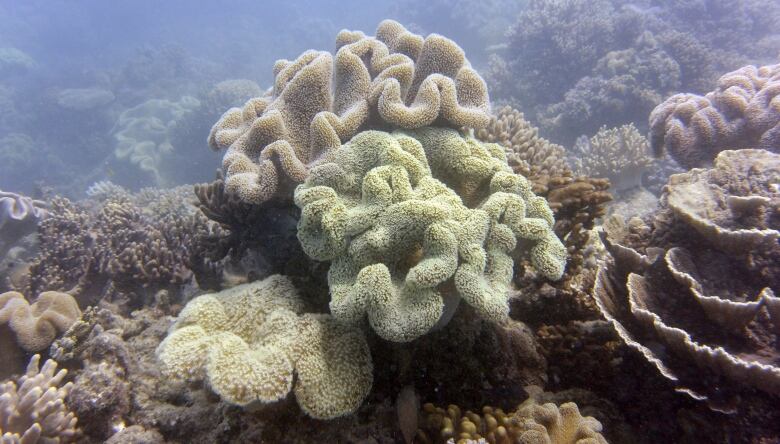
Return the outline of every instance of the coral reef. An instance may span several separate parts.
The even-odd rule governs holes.
[[[512,173],[499,146],[462,138],[454,129],[424,128],[391,134],[375,131],[360,133],[333,154],[333,161],[314,168],[304,184],[296,188],[295,201],[302,211],[297,234],[305,252],[315,260],[332,260],[328,276],[331,298],[330,308],[335,317],[343,322],[358,323],[367,315],[374,330],[386,340],[405,342],[410,341],[449,321],[461,298],[488,320],[506,319],[508,308],[506,303],[512,272],[512,252],[520,242],[540,276],[555,280],[562,276],[565,264],[565,249],[552,230],[553,217],[545,199],[533,195],[526,179]]]
[[[780,114],[777,96],[780,92],[780,64],[758,67],[750,65],[724,75],[719,79],[717,89],[702,96],[691,94],[675,94],[654,109],[649,118],[651,130],[651,146],[656,155],[660,156],[667,152],[684,167],[690,168],[709,165],[719,152],[725,149],[756,148],[778,152],[780,145]]]
[[[469,411],[462,412],[458,406],[450,404],[446,409],[428,403],[423,406],[423,426],[416,436],[416,442],[424,443],[465,442],[484,442],[494,444],[514,442],[531,443],[574,444],[607,444],[606,439],[601,435],[602,427],[601,423],[593,417],[582,417],[576,403],[566,402],[559,406],[551,402],[541,404],[532,396],[513,412],[506,413],[501,409],[485,406],[480,414]]]
[[[66,89],[60,92],[57,96],[57,104],[63,108],[73,111],[86,111],[101,107],[111,103],[115,100],[114,94],[110,91],[98,88],[81,88],[77,89]]]
[[[190,381],[205,380],[214,391],[231,404],[245,405],[254,401],[271,402],[283,399],[292,389],[302,410],[314,418],[335,418],[355,411],[367,395],[372,384],[373,370],[369,349],[361,332],[347,328],[335,322],[329,315],[303,314],[303,302],[288,279],[278,274],[261,281],[232,288],[216,294],[200,296],[189,303],[179,316],[171,333],[159,346],[158,355],[166,374],[176,379]],[[294,373],[297,377],[292,388]]]
[[[0,48],[0,73],[4,76],[21,73],[28,71],[35,66],[35,61],[27,54],[17,48],[9,47]]]
[[[91,208],[85,203],[75,204],[64,198],[52,199],[50,214],[39,226],[40,250],[31,265],[31,295],[48,290],[66,291],[76,297],[83,305],[90,305],[108,294],[119,292],[131,298],[126,303],[132,306],[152,298],[161,290],[178,289],[189,281],[193,270],[204,253],[191,241],[199,231],[208,230],[209,222],[187,201],[195,199],[188,187],[162,192],[158,190],[147,190],[134,195],[120,189],[113,189],[114,195]]]
[[[65,443],[75,439],[78,432],[76,428],[77,419],[73,413],[68,410],[65,400],[72,387],[72,382],[60,386],[68,371],[64,369],[57,371],[57,361],[47,360],[39,370],[40,355],[34,355],[29,362],[26,373],[16,381],[6,381],[0,385],[0,438],[3,442],[16,443]]]
[[[39,222],[48,215],[47,206],[44,202],[32,199],[25,196],[0,190],[0,257],[4,256],[10,246],[22,237],[35,231]]]
[[[721,151],[711,169],[696,169],[672,176],[662,198],[662,206],[649,227],[637,219],[624,223],[612,220],[601,235],[613,259],[600,267],[594,291],[599,308],[628,346],[637,350],[682,392],[698,400],[705,400],[713,409],[732,412],[739,408],[739,398],[748,403],[760,402],[762,391],[777,396],[780,392],[780,368],[778,364],[777,329],[780,324],[775,293],[780,261],[777,184],[780,179],[780,156],[763,150]]]
[[[327,52],[307,51],[294,61],[279,60],[273,69],[276,77],[272,97],[251,99],[242,109],[229,109],[214,126],[208,139],[212,149],[227,149],[223,161],[227,190],[249,203],[262,203],[287,192],[294,185],[303,181],[314,164],[332,155],[333,151],[366,126],[416,128],[436,123],[454,126],[482,127],[489,122],[486,84],[471,67],[462,50],[453,42],[435,33],[424,39],[407,31],[397,22],[386,20],[378,26],[376,38],[366,36],[360,32],[341,31],[336,39],[338,52],[335,57]]]
[[[593,177],[607,177],[616,192],[624,191],[641,185],[641,179],[644,172],[654,162],[650,156],[649,142],[640,133],[632,123],[618,128],[609,129],[602,127],[599,132],[589,139],[584,136],[578,139],[571,153],[570,161],[574,168],[576,174]]]
[[[538,194],[544,191],[543,183],[551,177],[566,175],[570,170],[565,158],[565,150],[562,146],[551,143],[538,135],[538,129],[525,119],[523,113],[509,106],[504,106],[493,115],[488,125],[475,131],[475,137],[484,142],[497,143],[505,148],[508,162],[514,172],[527,178],[533,185],[534,192]]]
[[[55,339],[58,333],[64,332],[81,316],[81,312],[74,298],[68,294],[50,291],[41,293],[34,303],[30,304],[19,292],[7,292],[0,295],[0,325],[7,324],[16,335],[18,344],[25,350],[29,352],[37,352],[47,349]]]
[[[222,114],[225,110],[234,107],[241,107],[247,100],[263,95],[263,90],[254,81],[246,79],[230,79],[221,81],[213,86],[211,89],[201,101],[208,113],[218,116]]]
[[[172,134],[177,125],[181,125],[187,115],[200,107],[200,102],[192,96],[185,96],[176,102],[162,99],[151,99],[141,104],[126,110],[120,115],[115,125],[114,137],[117,143],[114,153],[119,160],[126,160],[148,173],[156,185],[166,185],[166,179],[162,171],[162,163],[168,158],[174,155],[175,148],[172,143]]]

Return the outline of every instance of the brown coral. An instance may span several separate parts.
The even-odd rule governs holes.
[[[44,350],[50,346],[58,334],[68,329],[80,316],[81,312],[74,298],[68,294],[50,291],[41,293],[33,304],[29,304],[22,294],[13,291],[0,294],[0,324],[8,324],[10,328],[16,335],[18,344],[27,352],[36,352]]]
[[[672,96],[656,107],[650,115],[651,145],[657,157],[667,152],[682,165],[691,168],[711,163],[718,153],[725,149],[759,148],[777,152],[780,146],[780,101],[777,97],[780,92],[780,64],[760,67],[749,65],[724,75],[719,79],[717,89],[703,96],[691,94],[679,94]]]
[[[775,292],[779,274],[780,250],[778,240],[780,197],[776,185],[780,179],[780,156],[761,150],[721,151],[711,169],[698,169],[672,176],[662,200],[662,209],[656,214],[652,227],[643,228],[635,221],[621,231],[620,224],[609,223],[603,237],[613,260],[600,267],[594,291],[600,309],[626,343],[643,354],[679,391],[706,402],[715,410],[735,411],[738,399],[753,396],[745,387],[752,387],[775,395],[780,394],[780,372],[777,336],[780,327]]]
[[[223,161],[228,191],[237,194],[244,202],[261,203],[269,200],[304,180],[310,167],[366,126],[417,128],[435,123],[458,127],[481,127],[487,125],[489,107],[486,84],[466,60],[463,51],[453,42],[434,33],[426,38],[410,33],[397,22],[386,20],[379,24],[375,37],[368,37],[360,32],[342,31],[336,38],[338,52],[335,56],[327,52],[307,51],[293,61],[281,60],[274,65],[275,83],[272,97],[250,99],[242,109],[232,108],[213,126],[208,143],[214,149],[227,149]]]

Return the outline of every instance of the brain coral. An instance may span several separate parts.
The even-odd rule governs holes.
[[[244,405],[257,400],[266,403],[284,399],[292,388],[301,408],[312,417],[326,419],[349,414],[357,409],[370,390],[373,378],[373,367],[368,346],[362,333],[337,323],[330,315],[302,314],[303,302],[290,281],[276,274],[262,281],[242,285],[214,294],[203,295],[190,301],[179,316],[169,335],[158,347],[157,354],[167,376],[188,381],[204,380],[227,402]]]
[[[780,64],[760,67],[746,66],[722,76],[718,81],[717,89],[703,96],[691,94],[675,94],[654,109],[649,118],[651,130],[651,147],[659,157],[666,151],[683,166],[691,168],[711,163],[718,153],[724,149],[759,148],[777,152],[780,147]]]
[[[552,230],[553,215],[545,200],[534,195],[527,180],[510,172],[501,146],[463,138],[454,129],[424,128],[389,134],[377,131],[365,131],[333,153],[332,162],[314,168],[304,184],[295,189],[295,203],[303,209],[297,235],[305,252],[315,260],[332,260],[328,276],[332,296],[331,311],[337,319],[354,324],[367,315],[374,330],[385,339],[400,342],[410,341],[447,322],[462,298],[486,319],[499,320],[507,317],[507,296],[513,271],[512,252],[520,242],[529,253],[532,263],[541,275],[554,280],[562,277],[566,255],[565,249]]]
[[[706,402],[715,410],[734,411],[740,398],[750,406],[758,390],[775,395],[780,394],[780,350],[777,334],[780,330],[780,299],[775,295],[780,281],[779,212],[780,155],[761,150],[741,150],[719,152],[712,169],[696,169],[672,176],[662,197],[662,208],[655,216],[651,227],[644,227],[637,218],[628,224],[611,223],[602,235],[613,260],[600,267],[594,291],[599,308],[627,344],[644,355],[679,391]]]
[[[229,109],[214,126],[209,137],[209,145],[214,149],[227,149],[223,161],[228,192],[237,193],[245,202],[258,203],[266,201],[305,179],[309,170],[318,160],[325,159],[344,142],[366,127],[418,128],[435,123],[456,127],[484,127],[489,121],[489,103],[485,82],[471,67],[463,52],[454,42],[436,34],[424,38],[409,32],[396,22],[387,19],[378,26],[375,37],[367,37],[362,32],[341,31],[336,38],[337,53],[306,51],[293,61],[279,60],[274,67],[275,81],[272,96],[250,99],[243,107]]]

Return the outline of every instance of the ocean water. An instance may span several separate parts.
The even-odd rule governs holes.
[[[561,443],[780,442],[780,137],[780,1],[557,0],[301,1],[0,1],[0,380],[0,441],[97,443],[318,442],[340,443],[541,442]]]

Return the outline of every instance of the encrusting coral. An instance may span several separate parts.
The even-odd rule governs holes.
[[[170,334],[160,345],[157,352],[165,374],[176,379],[188,381],[204,381],[227,402],[243,406],[255,401],[267,403],[285,398],[292,388],[301,409],[314,418],[330,419],[348,414],[357,409],[370,391],[373,379],[373,367],[369,349],[362,332],[337,323],[329,314],[302,314],[304,304],[291,282],[284,276],[274,275],[264,280],[239,286],[214,294],[204,295],[190,301],[180,314]]]
[[[463,52],[454,42],[436,34],[423,38],[407,31],[397,22],[386,20],[379,24],[375,37],[367,37],[362,32],[341,31],[336,38],[337,53],[306,51],[294,61],[279,60],[274,67],[275,81],[272,97],[251,98],[242,109],[229,109],[214,126],[209,137],[209,145],[214,149],[227,149],[223,161],[227,190],[250,203],[262,203],[288,191],[296,184],[304,181],[311,167],[321,160],[326,160],[341,144],[366,127],[381,129],[386,127],[417,128],[433,124],[476,128],[485,126],[489,119],[489,105],[486,84],[471,67]]]
[[[682,392],[707,402],[713,409],[732,412],[738,408],[738,400],[760,396],[758,390],[775,395],[780,394],[780,372],[777,335],[780,330],[780,304],[776,295],[780,260],[778,211],[780,203],[777,184],[780,179],[780,155],[761,150],[720,151],[712,169],[696,169],[672,176],[662,197],[662,206],[649,227],[636,218],[626,223],[609,221],[602,236],[613,259],[600,267],[594,291],[599,308],[627,344],[637,350]],[[660,353],[659,343],[666,352]]]
[[[327,276],[331,293],[331,313],[341,321],[356,324],[367,315],[374,330],[385,339],[400,342],[410,341],[449,321],[460,299],[464,299],[482,317],[497,321],[507,318],[507,299],[513,268],[512,252],[519,243],[528,254],[537,272],[548,279],[558,280],[564,272],[566,251],[552,230],[553,215],[545,200],[534,195],[527,180],[511,172],[500,146],[462,137],[454,130],[439,127],[391,133],[368,131],[359,134],[333,154],[332,161],[314,168],[304,184],[297,188],[294,201],[302,210],[298,236],[305,252],[314,259],[333,261]]]
[[[4,443],[35,444],[52,444],[70,442],[74,440],[78,433],[76,427],[77,419],[64,403],[73,383],[61,384],[68,371],[64,369],[57,371],[57,361],[47,360],[39,370],[40,355],[34,355],[29,362],[26,373],[16,381],[6,381],[0,385],[0,440]]]
[[[571,161],[577,174],[593,177],[605,177],[609,179],[612,186],[616,191],[624,191],[641,185],[642,173],[652,164],[653,160],[650,156],[649,143],[633,124],[627,124],[617,128],[609,129],[602,127],[597,134],[589,139],[582,137],[578,140],[573,150]]]
[[[27,352],[36,352],[44,350],[50,346],[57,336],[65,331],[81,316],[81,312],[74,298],[69,294],[50,291],[41,293],[34,303],[30,304],[21,293],[13,291],[0,294],[0,325],[7,324],[16,335],[18,344]]]
[[[654,109],[649,118],[651,133],[651,146],[656,155],[660,156],[667,152],[679,163],[688,168],[704,166],[711,163],[719,152],[726,149],[756,148],[779,152],[780,146],[780,64],[758,67],[750,65],[724,75],[718,81],[718,88],[702,96],[691,94],[675,94]]]
[[[551,402],[540,404],[532,395],[513,412],[505,413],[502,409],[484,406],[481,415],[470,411],[462,412],[458,406],[450,404],[445,410],[430,403],[423,405],[423,423],[415,438],[417,443],[442,443],[446,442],[461,443],[483,442],[493,444],[525,443],[530,444],[607,444],[606,439],[601,435],[602,427],[601,423],[593,417],[583,417],[580,413],[577,404],[568,401],[559,406]]]

